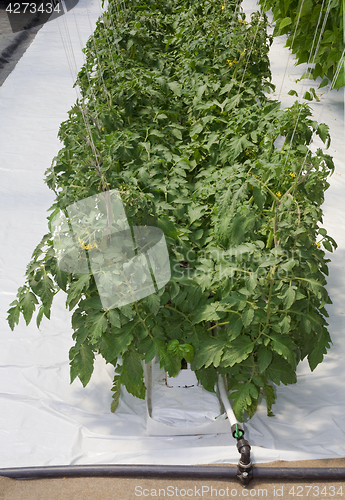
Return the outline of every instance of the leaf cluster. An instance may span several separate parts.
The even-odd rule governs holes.
[[[337,0],[326,2],[311,0],[259,0],[259,4],[266,12],[271,10],[273,14],[273,20],[275,24],[273,36],[287,35],[286,46],[290,48],[297,60],[296,65],[306,63],[311,64],[301,78],[308,78],[316,80],[319,76],[323,79],[319,86],[320,89],[332,82],[331,89],[335,88],[338,90],[345,85],[344,74],[344,51],[345,47],[343,35],[344,31],[343,16],[344,3]]]
[[[49,319],[53,295],[62,289],[66,294],[66,306],[72,313],[74,347],[70,348],[71,381],[78,377],[85,387],[92,374],[95,354],[99,353],[115,367],[113,411],[118,403],[121,386],[140,399],[145,396],[142,365],[158,356],[162,367],[173,377],[179,372],[182,358],[190,363],[204,387],[213,392],[218,373],[226,374],[236,416],[241,420],[254,414],[260,399],[265,398],[269,415],[275,399],[273,384],[295,383],[297,362],[307,357],[312,370],[321,362],[330,344],[324,305],[331,303],[325,287],[328,261],[324,254],[337,246],[322,226],[322,205],[328,177],[334,168],[332,158],[320,149],[313,155],[308,146],[316,133],[328,147],[330,138],[327,126],[313,121],[309,106],[297,103],[285,110],[280,110],[280,103],[267,96],[271,89],[268,52],[272,39],[267,36],[267,16],[255,13],[248,24],[232,0],[223,7],[215,0],[198,3],[185,0],[132,1],[130,8],[118,7],[111,1],[85,48],[86,61],[77,78],[83,98],[72,107],[58,134],[64,145],[46,173],[46,183],[57,195],[48,218],[50,231],[35,250],[26,274],[27,280],[9,311],[9,324],[13,329],[21,313],[28,325],[38,304],[38,326],[44,314]],[[52,242],[51,223],[54,214],[71,204],[106,189],[119,189],[130,224],[156,226],[164,232],[169,250],[172,280],[156,293],[129,305],[104,311],[93,275],[66,273],[60,271]],[[274,144],[279,135],[286,139],[280,151]]]

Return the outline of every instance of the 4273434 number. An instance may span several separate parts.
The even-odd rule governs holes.
[[[60,2],[43,2],[39,4],[33,3],[19,2],[14,3],[9,3],[5,10],[10,14],[22,14],[28,12],[34,14],[39,12],[43,14],[51,14],[54,12],[59,13],[59,14],[63,12]]]
[[[293,486],[289,489],[288,494],[289,496],[298,497],[319,497],[321,496],[325,498],[332,497],[341,497],[344,495],[342,486],[329,485],[322,487],[315,485],[301,485],[297,486]]]

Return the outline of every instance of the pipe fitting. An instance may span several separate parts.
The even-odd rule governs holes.
[[[251,448],[248,441],[242,438],[238,440],[237,445],[238,450],[241,455],[241,457],[240,461],[241,461],[243,465],[247,465],[251,463],[250,456],[250,450]]]
[[[242,426],[240,424],[236,423],[231,426],[231,432],[233,437],[238,440],[242,438],[244,435],[244,430]]]
[[[252,463],[250,457],[250,450],[251,448],[248,441],[242,438],[238,439],[237,446],[238,450],[241,455],[237,468],[237,477],[240,481],[243,486],[247,486],[253,477]]]

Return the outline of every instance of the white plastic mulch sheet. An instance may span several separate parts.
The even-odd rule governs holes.
[[[47,230],[46,211],[55,198],[43,182],[44,173],[61,146],[57,138],[59,124],[68,118],[67,112],[78,97],[72,86],[76,76],[74,63],[79,69],[83,62],[82,47],[93,30],[101,9],[97,0],[80,0],[77,6],[65,16],[44,26],[0,90],[0,200],[1,269],[0,406],[0,467],[64,464],[131,463],[171,464],[236,463],[239,457],[234,440],[229,434],[178,436],[149,436],[146,429],[146,402],[123,394],[117,414],[110,413],[113,370],[98,358],[90,385],[84,389],[78,380],[69,385],[68,351],[72,344],[69,312],[65,309],[64,294],[56,296],[50,321],[44,318],[38,331],[34,321],[27,328],[23,320],[12,333],[6,322],[6,310],[24,280],[23,276],[33,250]],[[275,417],[267,418],[264,405],[260,407],[254,418],[245,425],[246,435],[252,446],[253,461],[263,461],[342,457],[344,453],[345,403],[344,377],[345,355],[344,321],[345,285],[345,224],[344,215],[345,171],[343,90],[322,95],[320,103],[311,103],[316,119],[326,122],[330,127],[332,142],[329,152],[334,158],[336,170],[326,195],[324,225],[340,246],[332,257],[328,287],[334,305],[328,307],[333,345],[324,362],[311,374],[306,362],[300,364],[298,382],[293,386],[277,387],[277,402],[274,407]],[[293,58],[284,47],[285,36],[275,40],[270,55],[276,93],[285,108],[296,99],[286,94],[292,88],[300,92],[316,85],[313,81],[294,82],[306,70],[306,65],[295,67]],[[253,0],[247,0],[244,7],[247,13],[256,9]],[[201,396],[192,406],[199,411],[205,409]]]
[[[147,388],[147,417],[146,424],[147,434],[155,436],[178,435],[191,435],[229,433],[231,429],[230,424],[225,411],[222,407],[217,395],[205,390],[198,382],[194,373],[189,369],[182,369],[176,378],[169,378],[164,370],[160,368],[159,361],[155,360],[144,366],[145,380]],[[151,377],[149,374],[151,364]]]

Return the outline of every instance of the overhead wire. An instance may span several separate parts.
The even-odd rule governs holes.
[[[105,191],[107,188],[101,174],[99,156],[94,141],[90,124],[87,118],[87,114],[85,100],[81,93],[80,88],[77,82],[78,74],[78,68],[68,25],[66,19],[62,16],[65,29],[65,38],[62,32],[59,23],[57,23],[63,45],[77,96],[77,101],[82,115],[86,130],[86,134],[93,153],[94,160],[96,164],[95,166],[102,180],[103,188]],[[95,118],[91,117],[100,132],[101,128],[98,119],[97,104],[97,100],[92,87],[90,79],[90,75],[86,64],[86,60],[84,56],[85,66],[85,70],[89,84],[91,96],[95,106],[96,114]],[[103,76],[103,72],[98,55],[97,47],[95,41],[94,35],[92,34],[92,38],[99,68],[104,90],[107,97],[110,95],[107,91]],[[80,33],[75,13],[73,12],[74,19],[76,26],[81,49],[83,49]],[[87,7],[86,10],[90,27],[92,31],[91,21]],[[109,50],[111,54],[111,49],[109,44]],[[114,68],[115,70],[115,64],[113,59]]]
[[[64,37],[60,28],[58,18],[57,23],[60,35],[71,72],[73,82],[75,82],[78,74],[78,68],[72,43],[67,22],[64,15],[62,17],[62,21],[65,27],[66,39]],[[89,141],[98,167],[98,157],[95,146],[90,125],[87,120],[82,97],[78,86],[76,83],[75,87],[77,96],[77,102],[79,101],[80,105],[80,109],[82,114],[85,126],[89,137]],[[68,55],[68,46],[71,52],[71,56]],[[72,63],[74,63],[74,73],[72,67]]]
[[[69,64],[71,74],[77,93],[77,97],[80,102],[80,107],[82,111],[83,119],[89,135],[92,148],[95,159],[98,165],[98,157],[89,125],[86,119],[86,113],[84,105],[84,101],[81,97],[81,93],[77,91],[78,86],[77,82],[78,70],[73,47],[67,22],[64,20],[66,39],[65,41],[59,26],[60,34]],[[109,98],[108,103],[110,108],[111,102],[111,96],[107,90],[104,78],[103,69],[99,57],[98,48],[96,43],[88,9],[85,7],[92,34],[91,36],[97,61],[97,76],[99,71],[99,73],[103,88],[107,99]],[[95,108],[97,109],[96,98],[92,88],[89,71],[88,70],[85,57],[84,56],[85,67],[85,71],[89,83],[90,91],[93,97]],[[113,63],[113,68],[115,72],[115,63],[107,29],[104,30],[110,55]],[[115,49],[119,52],[118,43],[116,39],[117,31],[113,22],[113,15],[109,16],[113,31],[115,43],[114,42]],[[83,50],[83,46],[75,13],[73,12],[75,23],[77,30],[81,50]],[[119,12],[116,2],[115,5],[115,16],[116,18]],[[99,0],[98,1],[100,8],[100,13],[104,15],[103,6],[101,7]],[[120,4],[122,8],[126,8],[125,2],[121,0]],[[71,59],[74,63],[74,68],[75,74],[74,76],[71,63]],[[67,45],[69,45],[71,56],[68,55]],[[95,119],[98,123],[99,130],[100,128],[97,115]],[[103,16],[103,23],[105,24]]]

